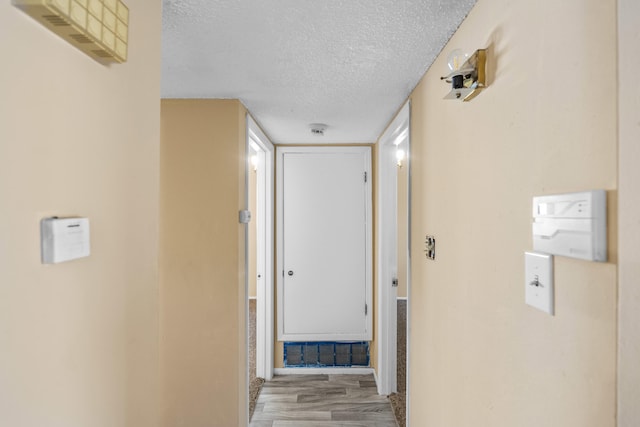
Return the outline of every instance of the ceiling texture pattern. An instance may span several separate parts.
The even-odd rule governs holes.
[[[475,3],[474,0],[163,0],[162,69],[162,98],[223,98],[240,99],[273,142],[279,144],[340,143],[370,143],[376,140]],[[326,123],[327,128],[323,136],[311,134],[310,123]]]

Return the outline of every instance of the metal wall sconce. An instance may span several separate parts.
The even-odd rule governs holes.
[[[459,50],[454,50],[449,57],[448,64],[451,71],[448,75],[440,78],[451,84],[452,90],[443,99],[456,99],[464,101],[469,101],[478,95],[480,91],[486,87],[486,49],[477,49],[471,56],[467,56]]]

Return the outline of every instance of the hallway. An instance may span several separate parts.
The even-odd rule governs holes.
[[[271,381],[265,383],[259,397],[250,427],[283,427],[287,426],[306,427],[397,427],[388,397],[377,395],[376,384],[373,375],[297,375],[277,376]]]
[[[411,268],[379,274],[386,258],[371,264],[373,302],[362,310],[375,316],[369,364],[379,385],[393,384],[394,373],[382,368],[391,355],[393,324],[383,330],[377,322],[393,305],[394,279],[409,285],[408,418],[410,427],[640,427],[640,192],[640,90],[634,70],[640,70],[640,0],[570,0],[566,1],[478,0],[466,10],[452,6],[469,0],[285,2],[94,0],[16,0],[0,3],[0,47],[6,59],[0,80],[0,197],[0,390],[0,426],[181,427],[249,427],[248,282],[247,209],[247,181],[253,172],[249,123],[252,117],[274,146],[371,146],[372,221],[373,254],[386,247],[383,207],[393,206],[381,197],[384,170],[407,176],[409,237],[399,245]],[[268,378],[252,426],[394,425],[382,396],[376,396],[371,379],[339,378],[352,386],[339,392],[331,377],[272,379],[272,371],[289,373],[277,332],[278,312],[275,308],[260,318],[258,349],[257,374]],[[553,258],[553,316],[527,304],[525,252],[533,251],[533,198],[603,189],[607,195],[607,262],[559,256]],[[85,16],[97,37],[100,12],[114,6],[131,19],[119,32],[129,40],[126,63],[103,65],[16,6],[18,2],[46,7],[74,7],[74,16],[40,17],[50,24],[74,21],[57,29],[79,36]],[[87,218],[90,255],[66,263],[42,264],[42,219]],[[486,50],[486,88],[469,102],[447,98],[455,83],[440,79],[461,64],[459,52],[470,53]],[[276,279],[291,271],[301,281],[299,265],[278,269],[275,255],[261,275],[264,306],[277,307]],[[404,102],[409,102],[408,149],[382,139]],[[274,194],[266,246],[276,252],[276,173],[264,173]],[[447,26],[442,15],[457,10],[461,16],[431,52],[430,28]],[[371,391],[372,402],[361,408],[355,399]],[[409,77],[393,89],[388,85],[403,73]],[[385,145],[394,156],[381,168]],[[202,80],[180,77],[182,71],[198,73]],[[113,25],[113,10],[101,16]],[[391,298],[378,298],[384,288]],[[175,21],[162,17],[171,10]]]

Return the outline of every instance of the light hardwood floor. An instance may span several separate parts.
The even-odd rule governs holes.
[[[376,384],[373,375],[288,375],[286,376],[277,376],[271,381],[265,383],[258,399],[256,408],[249,427],[397,427],[388,397],[377,395]]]

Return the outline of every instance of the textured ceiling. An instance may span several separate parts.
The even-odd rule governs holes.
[[[337,143],[374,142],[470,10],[476,0],[208,0],[163,0],[162,69],[162,98],[236,98],[241,100],[274,143]],[[310,123],[327,123],[324,136],[311,135]]]

